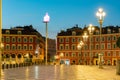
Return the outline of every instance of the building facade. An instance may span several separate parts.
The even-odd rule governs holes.
[[[100,41],[99,28],[97,27],[95,27],[95,30],[92,36],[91,41],[91,46],[90,43],[90,38],[88,34],[88,38],[87,41],[84,41],[83,36],[83,32],[86,31],[87,31],[87,27],[82,28],[84,29],[77,27],[79,26],[75,26],[75,27],[68,29],[65,31],[60,31],[62,32],[58,33],[57,38],[57,54],[59,57],[60,62],[62,62],[67,63],[67,62],[71,64],[78,64],[89,65],[91,60],[93,65],[98,65],[99,61],[99,54],[102,53],[102,60],[104,65],[116,65],[118,59],[120,59],[120,49],[117,47],[116,42],[118,38],[119,36],[120,38],[120,28],[119,26],[113,27],[115,26],[107,26],[102,28],[102,32],[101,47],[101,52],[100,49]],[[80,50],[78,47],[77,47],[81,40],[82,42],[83,40],[84,45],[83,45]],[[90,50],[91,48],[91,52],[90,54]],[[89,34],[88,31],[87,33]],[[60,55],[63,54],[62,56]]]
[[[45,44],[41,34],[36,30],[34,29],[32,25],[28,26],[20,27],[22,26],[20,26],[9,29],[2,29],[2,42],[4,46],[2,50],[2,60],[3,64],[22,64],[27,62],[36,63],[42,63],[44,60],[44,52],[45,48],[44,44]]]

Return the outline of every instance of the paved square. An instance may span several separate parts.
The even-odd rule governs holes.
[[[98,66],[92,66],[76,65],[46,65],[48,66],[42,65],[38,65],[34,66],[25,67],[15,68],[2,70],[2,75],[1,80],[120,80],[120,76],[118,75],[116,75],[116,67],[114,66],[104,66],[104,69],[99,69]]]

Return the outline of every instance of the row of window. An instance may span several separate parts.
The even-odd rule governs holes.
[[[73,44],[70,46],[69,44],[65,44],[65,47],[64,44],[60,44],[59,46],[59,50],[80,50],[77,46],[77,44]],[[116,43],[114,42],[115,43],[110,44],[112,43],[107,43],[107,47],[106,45],[105,47],[106,44],[104,43],[101,44],[101,49],[116,49],[117,47]],[[100,49],[100,45],[99,44],[95,44],[93,47],[93,43],[90,47],[90,45],[86,44],[87,45],[83,45],[82,49],[85,50],[91,49],[89,48],[92,47],[91,48],[96,50]]]
[[[28,42],[32,43],[33,42],[33,38],[31,36],[30,38],[24,37],[25,38],[19,37],[11,37],[13,38],[7,37],[3,37],[2,40],[2,42],[10,43],[10,42],[14,43],[18,42],[18,43],[22,42],[27,43]]]
[[[108,34],[115,33],[115,30],[112,31],[112,30],[108,28],[107,31]],[[96,30],[95,33],[97,35],[101,34],[100,33],[99,30]],[[76,34],[76,32],[74,31],[72,31],[72,35],[75,36]],[[119,27],[119,31],[120,33],[120,29]],[[103,31],[104,31],[104,30],[103,29]]]
[[[101,38],[101,41],[107,41],[105,40],[110,41],[112,40],[115,41],[117,40],[117,36],[106,36],[105,38],[105,36]],[[64,39],[65,39],[65,42],[70,42],[70,38],[64,38],[59,38],[59,43],[63,43],[64,41]],[[81,38],[73,38],[75,37],[71,38],[71,42],[80,42],[82,40],[82,36]],[[97,37],[92,37],[91,40],[92,42],[94,38],[95,41],[93,42],[99,42],[100,41],[100,37],[99,36]],[[87,39],[88,42],[90,39]]]
[[[95,55],[91,54],[90,56],[89,51],[87,54],[87,52],[83,54],[81,52],[77,54],[78,53],[74,53],[70,54],[68,52],[63,54],[65,55],[62,57],[83,57],[81,56],[85,57],[89,57],[93,56],[98,57],[98,53],[94,54]],[[104,54],[102,55],[108,57],[112,56],[116,57],[117,55],[117,53],[116,52],[110,53],[112,52],[107,52],[106,56],[103,52],[102,54]],[[118,54],[119,58],[120,56],[120,51]]]
[[[12,44],[11,46],[8,44],[7,43],[5,47],[4,45],[4,49],[7,50],[33,50],[33,45],[32,44],[28,45],[24,45],[22,46],[21,44],[19,45]]]
[[[10,34],[10,31],[8,30],[5,31],[6,34]],[[22,34],[22,31],[17,31],[17,34]]]

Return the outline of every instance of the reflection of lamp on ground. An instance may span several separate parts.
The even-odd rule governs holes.
[[[48,14],[47,12],[45,16],[44,15],[44,20],[42,21],[46,24],[46,66],[47,64],[47,49],[48,45],[47,44],[48,44],[47,40],[48,36],[48,23],[50,19],[49,15]]]
[[[83,41],[80,41],[80,42],[77,47],[80,51],[81,56],[80,54],[81,58],[79,59],[83,58],[82,57],[82,46],[84,45]],[[80,65],[81,64],[81,60],[80,61]]]
[[[92,47],[91,43],[93,31],[94,31],[94,28],[91,23],[88,28],[88,29],[90,36],[90,65],[92,65]]]
[[[38,50],[35,51],[36,59],[35,57],[36,61],[35,59],[35,64],[39,62],[37,61],[38,57]]]
[[[97,18],[98,16],[98,21],[100,25],[100,50],[99,59],[100,57],[99,61],[100,59],[99,64],[99,68],[103,68],[102,63],[103,60],[102,59],[103,54],[102,56],[101,45],[102,36],[101,38],[102,34],[102,26],[104,18],[106,14],[103,10],[102,8],[99,8],[98,12],[96,14]]]

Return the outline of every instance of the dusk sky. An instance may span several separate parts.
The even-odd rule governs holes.
[[[45,25],[43,22],[43,17],[47,11],[50,17],[50,21],[48,25],[48,36],[55,39],[57,35],[57,33],[68,28],[70,28],[75,25],[77,24],[81,27],[82,27],[83,29],[84,25],[89,25],[91,22],[91,24],[99,26],[96,16],[96,13],[100,7],[103,8],[106,13],[106,17],[105,17],[103,26],[114,25],[114,26],[119,25],[120,27],[120,0],[2,0],[2,12],[3,26],[2,26],[4,29],[17,26],[32,25],[37,30],[44,36],[45,36]]]

